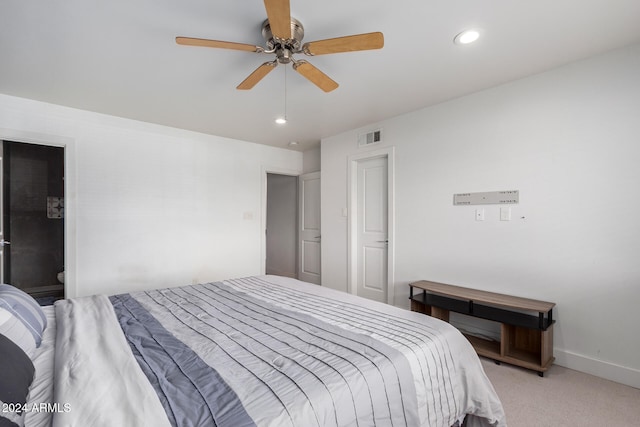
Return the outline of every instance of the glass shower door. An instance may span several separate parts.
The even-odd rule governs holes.
[[[9,249],[10,251],[10,243],[7,234],[5,234],[5,224],[8,224],[8,210],[5,205],[5,185],[6,183],[4,162],[5,164],[4,145],[4,141],[0,140],[0,218],[0,283],[6,283],[7,278],[6,277],[5,266],[9,265],[8,260],[10,256]]]

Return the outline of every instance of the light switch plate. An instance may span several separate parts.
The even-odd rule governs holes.
[[[475,215],[476,221],[484,221],[485,217],[485,215],[484,208],[480,208],[475,210]]]
[[[500,220],[503,221],[510,221],[511,219],[511,208],[509,207],[501,207],[500,210]]]

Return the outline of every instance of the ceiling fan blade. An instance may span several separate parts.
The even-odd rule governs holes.
[[[269,62],[265,62],[254,71],[242,82],[237,86],[237,89],[242,90],[247,90],[251,89],[271,71],[278,65],[277,61],[273,61]]]
[[[271,31],[274,37],[285,40],[292,38],[291,31],[291,27],[290,4],[289,0],[264,0],[267,15]]]
[[[370,33],[328,39],[305,43],[302,49],[306,55],[319,55],[355,51],[378,49],[384,47],[384,38],[382,32],[374,32]]]
[[[299,73],[317,86],[325,92],[329,92],[337,88],[339,85],[325,74],[307,61],[301,60],[293,63],[293,68]]]
[[[263,47],[247,44],[231,42],[214,40],[196,38],[184,37],[176,37],[176,43],[180,45],[197,46],[207,47],[228,49],[245,51],[254,52],[260,52],[264,51]]]

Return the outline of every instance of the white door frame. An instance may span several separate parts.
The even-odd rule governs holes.
[[[0,139],[17,142],[58,147],[64,148],[64,196],[65,200],[64,219],[64,237],[65,281],[64,285],[65,299],[78,296],[76,273],[76,253],[77,249],[76,234],[76,181],[75,176],[76,172],[75,143],[74,138],[32,132],[0,128]]]
[[[393,146],[376,150],[355,154],[348,157],[348,185],[347,189],[348,211],[348,226],[347,234],[348,238],[347,291],[352,294],[357,294],[357,269],[358,259],[357,236],[357,167],[359,161],[380,157],[387,157],[388,172],[387,176],[388,196],[388,225],[387,229],[388,235],[387,268],[387,304],[394,305],[395,299],[395,284],[394,280],[395,270],[394,256],[395,252],[395,198],[394,191],[395,169],[395,150]]]
[[[266,275],[266,237],[267,215],[267,174],[277,174],[297,177],[303,173],[298,170],[289,169],[262,165],[261,170],[261,221],[260,225],[261,229],[261,248],[260,271],[260,275]]]

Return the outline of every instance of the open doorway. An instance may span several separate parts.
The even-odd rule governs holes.
[[[267,173],[266,244],[266,259],[265,270],[266,274],[270,274],[295,278],[297,277],[297,231],[298,209],[298,180],[296,176]]]
[[[265,171],[265,192],[264,217],[265,233],[263,259],[265,273],[289,277],[320,285],[321,281],[321,269],[320,200],[320,172],[298,175]]]
[[[3,283],[8,283],[27,292],[36,298],[55,299],[64,297],[64,234],[64,148],[50,146],[9,141],[0,141],[2,154],[1,171],[2,182],[0,194],[2,199],[0,221],[0,271]]]

